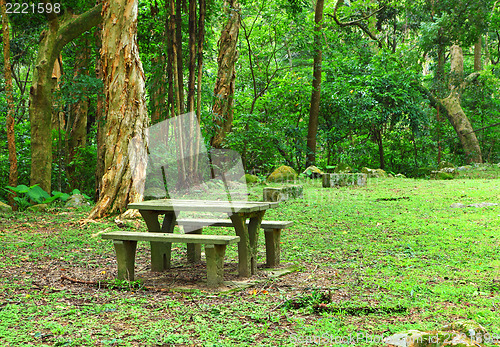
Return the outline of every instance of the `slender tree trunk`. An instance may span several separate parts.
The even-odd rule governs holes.
[[[125,211],[129,202],[141,201],[147,158],[137,153],[144,152],[142,145],[145,141],[145,131],[148,120],[147,116],[144,89],[144,74],[137,46],[137,28],[138,0],[105,0],[102,8],[103,26],[101,55],[103,65],[106,102],[106,121],[104,126],[106,151],[104,161],[105,172],[102,181],[102,189],[99,200],[90,214],[90,218],[99,218],[112,214]]]
[[[184,101],[184,87],[183,63],[182,42],[182,4],[183,0],[176,0],[175,21],[175,39],[176,37],[175,43],[177,62],[177,70],[178,81],[177,83],[178,89],[179,109],[178,107],[179,114],[183,114],[185,112]]]
[[[236,48],[240,25],[240,6],[237,0],[224,0],[224,10],[227,18],[227,22],[221,34],[219,41],[218,66],[218,74],[214,90],[215,101],[212,110],[214,119],[213,122],[216,128],[215,133],[210,142],[212,147],[217,148],[221,147],[226,134],[230,131],[232,125],[235,83],[235,64],[238,57],[238,53]]]
[[[482,44],[482,37],[481,34],[478,38],[478,39],[474,46],[474,71],[481,71],[482,69],[482,63],[481,59],[482,55],[481,56]]]
[[[196,105],[197,109],[196,112],[198,123],[201,119],[201,93],[203,66],[203,47],[205,32],[205,27],[206,4],[205,0],[199,0],[199,11],[197,33],[197,95],[197,100]]]
[[[8,105],[6,122],[7,126],[7,141],[9,160],[9,185],[13,187],[17,186],[18,177],[17,160],[15,141],[14,123],[15,123],[14,117],[15,107],[13,97],[12,73],[10,61],[10,41],[9,22],[6,10],[6,5],[5,0],[0,0],[2,23],[2,37],[3,45],[4,67],[5,89],[6,93],[7,107]],[[12,194],[8,194],[9,203],[14,210],[16,210],[16,206]]]
[[[52,144],[51,124],[52,106],[52,91],[53,87],[52,74],[54,63],[64,46],[71,41],[96,25],[101,21],[100,11],[101,7],[99,5],[81,15],[67,14],[60,18],[53,15],[49,17],[48,29],[42,32],[33,74],[33,81],[30,91],[30,105],[29,110],[30,114],[31,136],[31,185],[38,184],[47,192],[51,192]]]
[[[322,60],[321,37],[321,25],[323,14],[324,0],[317,0],[316,4],[315,13],[314,44],[315,48],[313,74],[311,101],[308,129],[307,142],[307,154],[306,167],[315,164],[316,156],[316,139],[318,127],[319,110],[320,102],[321,75],[322,71]]]
[[[81,188],[77,177],[75,177],[75,172],[76,168],[74,163],[70,165],[77,153],[78,149],[84,147],[86,143],[87,131],[87,119],[89,103],[88,97],[80,100],[71,106],[69,114],[67,137],[67,157],[66,168],[69,178],[70,183],[72,188]],[[80,41],[82,49],[77,53],[74,75],[75,78],[81,75],[89,75],[88,65],[89,65],[90,50],[88,37]]]
[[[164,55],[160,54],[153,58],[153,62],[157,69],[153,76],[153,82],[151,94],[150,110],[151,118],[151,123],[154,124],[158,123],[161,120],[165,119],[165,87],[166,83],[165,74],[165,60]]]

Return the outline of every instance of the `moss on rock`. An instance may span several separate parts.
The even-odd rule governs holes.
[[[344,163],[339,163],[335,168],[334,173],[348,173],[352,172],[352,168],[348,165]]]
[[[279,167],[272,173],[267,177],[267,181],[272,182],[279,182],[292,181],[296,179],[297,175],[296,171],[292,168],[284,165]]]

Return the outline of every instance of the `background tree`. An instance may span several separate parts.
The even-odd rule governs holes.
[[[17,165],[17,156],[16,151],[14,125],[15,121],[14,118],[15,108],[13,96],[12,73],[10,59],[10,33],[8,16],[6,12],[6,5],[5,0],[0,0],[0,8],[2,20],[2,38],[3,46],[4,68],[4,72],[6,96],[8,107],[6,125],[7,123],[7,141],[9,156],[9,161],[10,165],[9,170],[9,185],[12,187],[16,187],[18,178]],[[15,210],[15,204],[13,199],[14,195],[9,195],[9,203]]]
[[[75,15],[68,11],[61,16],[54,12],[48,13],[48,29],[41,34],[30,93],[31,155],[31,185],[38,184],[47,192],[51,192],[52,156],[52,138],[51,119],[53,103],[52,96],[54,86],[52,78],[54,63],[65,45],[99,23],[101,19],[100,13],[101,7],[97,6],[80,15]]]

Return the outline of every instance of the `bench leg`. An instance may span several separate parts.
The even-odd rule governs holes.
[[[188,243],[187,246],[187,259],[189,263],[196,263],[200,261],[201,259],[201,244],[194,244]],[[202,232],[203,228],[199,228],[188,233],[191,234],[202,234]]]
[[[151,246],[151,271],[156,272],[160,272],[170,268],[171,252],[171,243],[157,242],[150,242]]]
[[[266,254],[266,266],[272,268],[277,267],[280,263],[280,237],[281,229],[264,229],[265,234]]]
[[[226,245],[205,245],[205,249],[207,268],[207,286],[212,288],[217,287],[223,284],[224,263],[224,259],[225,255]]]
[[[115,250],[117,257],[118,275],[118,279],[125,279],[130,281],[134,281],[134,268],[136,251],[137,241],[118,240],[114,240],[114,244]]]

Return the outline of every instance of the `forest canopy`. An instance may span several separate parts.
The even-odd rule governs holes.
[[[500,81],[500,7],[496,1],[430,0],[415,1],[319,0],[314,2],[298,0],[117,0],[100,2],[67,0],[59,2],[7,2],[2,0],[2,29],[3,55],[0,82],[0,139],[5,144],[0,151],[0,183],[1,187],[38,184],[46,191],[70,192],[77,189],[98,201],[105,189],[103,177],[115,159],[109,159],[110,138],[126,141],[148,125],[188,112],[196,113],[207,146],[231,149],[241,153],[245,171],[265,175],[282,164],[301,172],[311,163],[322,169],[344,163],[359,171],[362,167],[378,168],[412,177],[423,177],[443,160],[458,165],[500,161],[499,91]],[[124,106],[109,93],[116,79],[123,79],[122,87],[142,102],[126,112],[130,131],[112,135],[112,113]],[[121,29],[115,32],[112,26],[120,10],[131,21],[118,23]],[[114,75],[121,65],[135,67]],[[0,198],[6,202],[9,194],[3,189]]]

